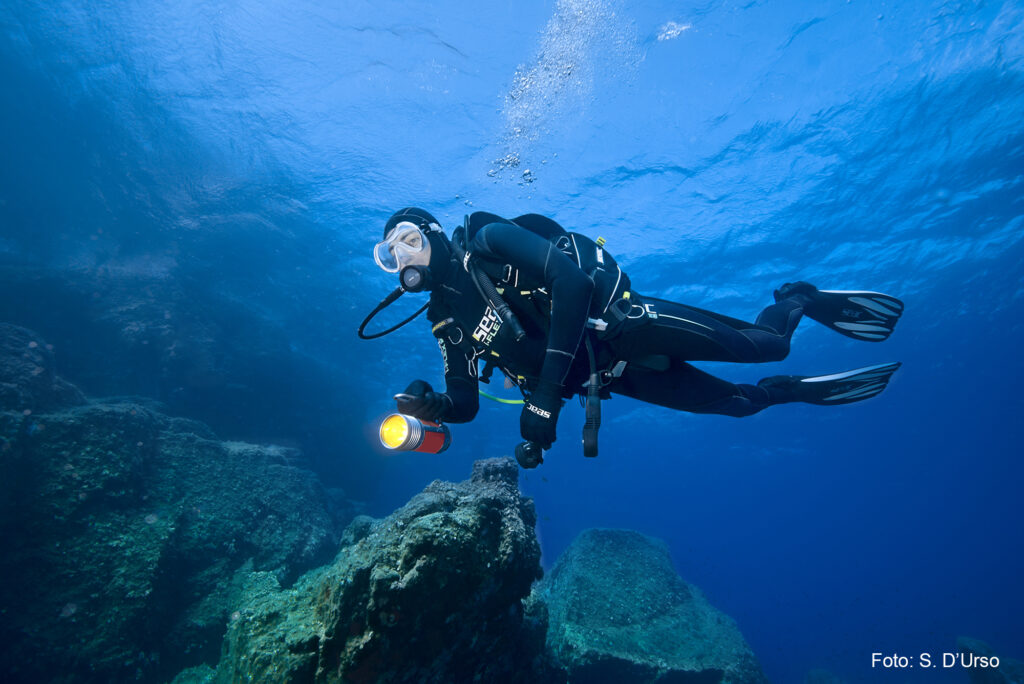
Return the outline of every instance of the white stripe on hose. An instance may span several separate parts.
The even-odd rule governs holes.
[[[615,285],[612,290],[610,295],[608,301],[602,311],[602,313],[606,313],[617,291],[620,281],[621,283],[622,272],[621,268],[617,266],[618,272],[617,279]]]

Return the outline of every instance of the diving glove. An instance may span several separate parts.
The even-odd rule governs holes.
[[[535,443],[545,450],[550,448],[552,443],[556,440],[556,424],[562,403],[561,399],[562,387],[556,383],[542,380],[531,394],[525,403],[521,416],[520,424],[521,434],[524,440]]]
[[[440,420],[452,404],[451,399],[446,394],[434,392],[430,384],[422,380],[415,380],[408,386],[403,394],[396,395],[397,407],[398,412],[407,415],[422,419],[436,422]]]

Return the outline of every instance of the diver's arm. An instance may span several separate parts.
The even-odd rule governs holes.
[[[543,283],[551,298],[551,320],[546,352],[540,375],[541,382],[554,383],[561,388],[579,345],[585,327],[594,285],[592,279],[573,261],[549,241],[526,229],[511,223],[491,223],[481,228],[472,241],[471,250],[476,254],[501,260],[514,266],[530,278]]]
[[[445,422],[456,423],[464,423],[472,421],[475,417],[479,408],[479,396],[476,381],[470,382],[460,378],[453,381],[448,379],[446,393],[451,401],[451,408],[441,417]]]
[[[440,418],[446,422],[455,423],[464,423],[473,420],[479,409],[477,362],[452,345],[446,346],[446,340],[439,336],[438,343],[445,361],[445,376],[446,388],[445,395],[449,401],[449,406]]]
[[[457,373],[450,373],[446,365],[446,392],[435,392],[430,383],[419,379],[412,382],[402,394],[396,395],[397,410],[401,413],[426,420],[456,423],[470,422],[478,412],[479,400],[476,375],[464,375]],[[467,368],[471,363],[475,370],[475,363],[466,358]],[[439,344],[443,346],[443,341],[439,340]]]
[[[454,322],[446,305],[432,295],[427,317],[430,322],[442,356],[446,386],[445,392],[435,392],[427,381],[416,380],[405,391],[409,399],[398,399],[398,410],[422,419],[458,423],[470,422],[476,415],[479,407],[477,363],[475,357],[469,356],[452,341],[461,338],[463,333],[459,330],[456,337],[449,338],[457,327],[450,331],[448,327]]]

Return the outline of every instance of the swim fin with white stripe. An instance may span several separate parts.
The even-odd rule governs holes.
[[[805,282],[786,283],[774,293],[776,301],[792,297],[796,297],[806,302],[803,308],[805,315],[839,333],[858,340],[879,342],[888,338],[904,310],[904,303],[893,296],[871,291],[854,291],[820,290]]]
[[[823,405],[836,405],[860,401],[876,396],[884,390],[892,376],[901,366],[901,362],[891,362],[828,375],[810,377],[794,376],[774,376],[761,380],[757,386],[767,389],[775,404],[793,401]]]

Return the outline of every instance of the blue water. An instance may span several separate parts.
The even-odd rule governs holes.
[[[764,367],[705,364],[730,380],[751,382],[767,375],[825,373],[896,359],[905,364],[881,398],[838,409],[786,405],[744,420],[680,414],[620,398],[606,403],[600,458],[584,461],[577,446],[582,410],[564,410],[557,444],[542,468],[524,475],[523,489],[536,500],[546,566],[584,527],[629,527],[667,540],[680,573],[735,619],[773,682],[798,682],[810,667],[826,667],[849,681],[965,682],[963,671],[872,671],[870,653],[952,652],[961,633],[987,641],[1005,656],[1024,658],[1024,551],[1021,443],[1024,310],[1024,5],[1018,2],[645,2],[582,0],[470,3],[196,1],[12,2],[0,6],[0,150],[0,262],[67,274],[155,283],[195,303],[243,313],[275,330],[275,348],[322,370],[294,377],[293,416],[259,392],[261,376],[281,367],[273,355],[254,360],[250,377],[220,379],[238,391],[231,410],[204,406],[188,383],[170,390],[141,368],[117,382],[88,374],[92,340],[75,341],[75,305],[40,294],[0,317],[65,341],[67,376],[90,394],[145,392],[180,405],[233,437],[277,439],[302,446],[324,478],[384,515],[434,478],[464,479],[474,458],[508,452],[517,441],[518,411],[489,403],[442,457],[385,454],[374,445],[376,422],[393,405],[388,398],[418,376],[441,385],[441,359],[423,322],[376,342],[361,342],[353,332],[365,313],[396,284],[369,257],[384,220],[399,206],[423,205],[451,228],[469,211],[544,212],[574,230],[603,236],[640,291],[744,318],[753,318],[780,283],[800,279],[835,289],[870,288],[899,295],[908,309],[895,335],[883,344],[857,343],[806,320],[786,361]],[[412,312],[415,304],[404,300],[388,313]]]

